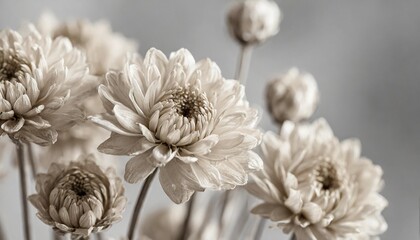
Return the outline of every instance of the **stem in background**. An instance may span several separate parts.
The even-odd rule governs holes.
[[[6,240],[6,238],[2,223],[0,220],[0,240]]]
[[[103,237],[101,232],[97,232],[99,233],[96,233],[96,239],[99,240],[103,240]]]
[[[143,185],[137,200],[137,202],[134,210],[132,216],[130,223],[128,234],[128,240],[133,240],[134,232],[138,218],[139,218],[140,211],[147,194],[148,190],[157,171],[157,167],[146,179]]]
[[[22,207],[24,226],[24,231],[25,239],[27,240],[31,240],[30,229],[30,224],[28,211],[27,190],[26,175],[25,171],[24,154],[24,149],[22,143],[18,140],[12,139],[16,146],[18,162],[19,169],[20,183],[22,202]]]
[[[29,159],[30,168],[31,168],[32,177],[35,179],[37,170],[37,168],[34,157],[32,145],[31,143],[27,143],[27,147]]]
[[[238,62],[238,65],[235,78],[241,83],[241,84],[246,85],[247,76],[249,69],[252,53],[253,46],[251,45],[242,45]]]
[[[53,230],[52,232],[52,236],[54,240],[61,240],[61,239],[60,235]]]
[[[190,199],[190,201],[186,204],[188,204],[187,213],[185,217],[184,224],[183,222],[183,227],[180,235],[178,239],[180,240],[184,240],[187,239],[188,235],[188,230],[190,220],[192,215],[192,211],[194,206],[195,198],[195,194],[193,194]]]
[[[262,236],[264,229],[266,221],[266,219],[262,218],[261,218],[258,224],[257,230],[254,236],[254,240],[260,240]]]
[[[295,234],[292,234],[291,239],[289,240],[296,240],[297,239]]]

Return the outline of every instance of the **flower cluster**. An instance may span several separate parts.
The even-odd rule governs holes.
[[[292,232],[296,235],[297,239],[368,239],[384,232],[388,228],[380,212],[387,206],[387,201],[378,193],[382,186],[382,170],[368,159],[360,156],[360,141],[350,139],[341,142],[336,138],[325,120],[318,120],[312,124],[302,125],[286,122],[282,128],[280,135],[269,133],[265,135],[261,146],[264,163],[264,170],[254,175],[255,182],[247,185],[247,189],[251,193],[264,201],[252,210],[253,213],[272,220],[287,233]]]

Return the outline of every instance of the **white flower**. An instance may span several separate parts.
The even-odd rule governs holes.
[[[90,90],[91,79],[87,74],[88,70],[85,56],[79,51],[73,48],[71,44],[67,39],[59,38],[52,40],[48,37],[41,36],[33,27],[29,25],[28,32],[22,35],[14,31],[6,30],[0,32],[0,123],[1,127],[0,134],[8,134],[11,138],[43,145],[53,144],[57,138],[57,131],[67,129],[77,120],[82,119],[82,112],[76,107],[76,103],[83,100],[84,94]]]
[[[319,101],[319,93],[317,84],[313,76],[307,73],[300,73],[297,68],[292,68],[287,73],[272,80],[266,87],[266,100],[268,109],[272,116],[278,123],[282,123],[287,120],[297,122],[308,119],[315,111]]]
[[[135,52],[137,49],[137,43],[134,41],[125,37],[121,34],[113,32],[109,23],[106,21],[91,22],[85,19],[66,22],[59,22],[57,18],[53,15],[45,12],[41,17],[38,23],[38,27],[42,33],[51,35],[53,38],[60,36],[68,37],[75,46],[86,52],[87,58],[91,72],[95,75],[102,75],[110,69],[115,69],[120,70],[123,66],[125,57],[127,52]]]
[[[149,240],[175,240],[179,239],[182,232],[187,210],[187,208],[183,206],[173,206],[171,207],[158,210],[147,216],[143,222],[142,229],[142,239]],[[188,227],[188,235],[186,239],[193,240],[211,240],[218,239],[219,235],[218,229],[218,224],[215,220],[215,218],[211,219],[207,219],[205,212],[206,208],[197,208],[192,213]]]
[[[277,4],[271,0],[239,0],[234,3],[229,10],[227,20],[230,33],[237,41],[244,45],[260,43],[277,34],[279,30],[279,26],[281,21],[281,13]]]
[[[262,162],[258,155],[251,151],[260,141],[260,132],[254,128],[258,120],[258,113],[256,109],[250,108],[248,103],[244,98],[244,87],[234,80],[227,80],[223,78],[217,65],[208,59],[196,62],[189,51],[182,49],[172,54],[168,60],[163,53],[155,49],[151,49],[147,53],[143,63],[135,64],[127,64],[123,72],[107,72],[105,85],[99,86],[99,92],[107,113],[97,117],[92,117],[93,121],[112,131],[111,137],[99,146],[99,150],[107,154],[135,156],[126,164],[125,179],[131,183],[142,181],[158,167],[160,168],[160,182],[165,192],[175,203],[186,202],[195,191],[202,191],[207,188],[214,189],[231,189],[238,185],[247,184],[248,172],[262,168]]]
[[[92,232],[97,232],[106,229],[122,218],[122,213],[125,207],[126,199],[123,195],[124,191],[122,180],[115,175],[114,169],[108,168],[104,173],[95,163],[91,156],[82,161],[72,162],[68,165],[52,163],[47,174],[38,174],[36,181],[37,194],[31,195],[29,198],[30,202],[38,209],[38,218],[58,231],[62,233],[70,233],[76,236],[87,236]]]
[[[341,142],[336,138],[325,120],[319,120],[310,125],[295,125],[291,122],[285,122],[279,136],[268,132],[264,137],[261,145],[265,165],[263,171],[255,175],[255,183],[249,184],[247,188],[250,193],[264,201],[252,210],[253,213],[272,220],[287,233],[293,232],[298,240],[319,239],[368,239],[384,232],[387,228],[386,222],[381,215],[381,211],[386,207],[387,203],[386,199],[378,193],[383,185],[382,176],[382,169],[366,158],[360,156],[360,144],[358,140],[350,139]]]

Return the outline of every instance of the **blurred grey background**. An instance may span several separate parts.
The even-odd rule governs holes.
[[[321,94],[321,102],[315,117],[325,117],[340,138],[356,137],[362,140],[364,154],[383,167],[386,184],[382,194],[389,200],[389,207],[383,212],[390,228],[380,239],[418,239],[419,234],[420,138],[420,96],[420,0],[349,0],[345,1],[309,0],[277,0],[284,15],[280,33],[254,51],[248,82],[247,94],[250,102],[264,108],[264,88],[267,80],[293,66],[312,73],[318,81]],[[225,24],[225,14],[230,1],[224,0],[142,0],[37,1],[25,0],[4,1],[0,0],[0,28],[18,28],[23,21],[36,21],[44,10],[49,9],[61,19],[84,17],[94,20],[108,19],[115,30],[139,41],[142,55],[152,46],[160,49],[167,54],[182,47],[189,49],[197,59],[208,57],[217,62],[226,78],[230,78],[234,75],[239,48],[228,36]],[[20,205],[16,170],[0,183],[0,218],[6,228],[8,239],[17,240],[22,239],[20,228]],[[140,186],[126,184],[129,203],[124,220],[107,232],[110,237],[125,234],[130,213]],[[149,196],[142,217],[152,210],[170,203],[156,182]],[[34,217],[33,221],[37,232],[36,239],[49,239],[50,233],[47,227]],[[267,229],[262,239],[288,239],[277,229]],[[264,129],[271,130],[276,129],[265,112],[261,124]]]

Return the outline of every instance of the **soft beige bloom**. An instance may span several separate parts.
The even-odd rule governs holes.
[[[42,33],[50,35],[54,38],[60,36],[68,37],[75,46],[86,52],[87,58],[91,72],[96,75],[102,75],[110,69],[115,69],[119,70],[123,67],[125,55],[129,52],[135,52],[137,49],[137,44],[134,40],[128,39],[121,34],[112,31],[110,24],[106,21],[91,22],[86,19],[81,19],[73,21],[61,22],[53,15],[49,13],[45,13],[41,17],[38,23],[38,27]]]
[[[268,109],[275,121],[279,123],[282,123],[287,120],[298,122],[310,118],[316,109],[319,101],[319,92],[317,84],[313,76],[307,73],[302,73],[296,68],[292,68],[287,73],[272,80],[266,87],[266,101]]]
[[[6,134],[15,139],[42,145],[48,145],[54,143],[57,138],[57,131],[68,129],[77,120],[82,119],[82,113],[76,104],[83,100],[84,94],[91,89],[92,79],[87,75],[88,71],[85,56],[79,51],[73,48],[68,39],[62,38],[51,39],[40,35],[33,26],[28,26],[28,31],[22,34],[11,30],[0,31],[0,134]]]
[[[115,169],[109,168],[104,172],[95,163],[91,155],[82,161],[72,162],[68,165],[52,163],[47,174],[38,174],[36,181],[37,194],[31,195],[28,200],[38,209],[37,216],[45,223],[51,226],[56,230],[62,233],[70,233],[74,236],[81,236],[86,237],[92,232],[98,232],[108,228],[114,223],[118,221],[122,218],[122,213],[125,208],[126,202],[122,180],[115,175]]]
[[[387,225],[380,212],[388,205],[386,199],[378,193],[383,185],[382,170],[379,166],[375,165],[368,159],[360,156],[360,144],[358,140],[350,139],[340,142],[335,136],[325,120],[319,120],[309,125],[296,125],[291,122],[285,122],[279,136],[269,132],[263,137],[262,152],[265,165],[263,171],[254,176],[255,183],[250,184],[246,187],[250,193],[263,200],[261,204],[255,207],[251,212],[270,219],[283,229],[284,233],[294,233],[298,240],[321,239],[369,239],[384,232],[387,228]]]
[[[255,44],[263,42],[278,33],[281,20],[281,13],[277,4],[271,0],[238,0],[230,7],[227,18],[228,27],[231,34],[236,40],[242,44]]]
[[[262,168],[262,161],[251,149],[257,146],[260,140],[260,131],[255,129],[258,119],[257,109],[252,109],[244,98],[244,87],[234,80],[227,80],[223,78],[217,65],[208,59],[196,62],[189,51],[182,49],[172,54],[168,60],[160,50],[152,49],[147,52],[144,62],[128,64],[122,72],[107,72],[105,85],[99,86],[99,94],[108,113],[91,118],[94,122],[112,131],[111,137],[99,146],[98,150],[109,154],[134,156],[126,165],[125,178],[130,183],[142,181],[157,168],[160,168],[160,182],[165,192],[175,203],[186,202],[195,191],[202,191],[207,188],[214,189],[231,189],[238,185],[243,185],[247,183],[249,172]]]
[[[149,240],[178,240],[182,234],[184,221],[186,216],[187,208],[183,206],[173,206],[171,207],[158,210],[147,216],[143,222],[142,229],[142,239]],[[218,224],[215,220],[215,218],[206,218],[205,212],[206,208],[195,208],[189,221],[188,233],[189,233],[186,239],[191,240],[211,240],[218,239]]]

